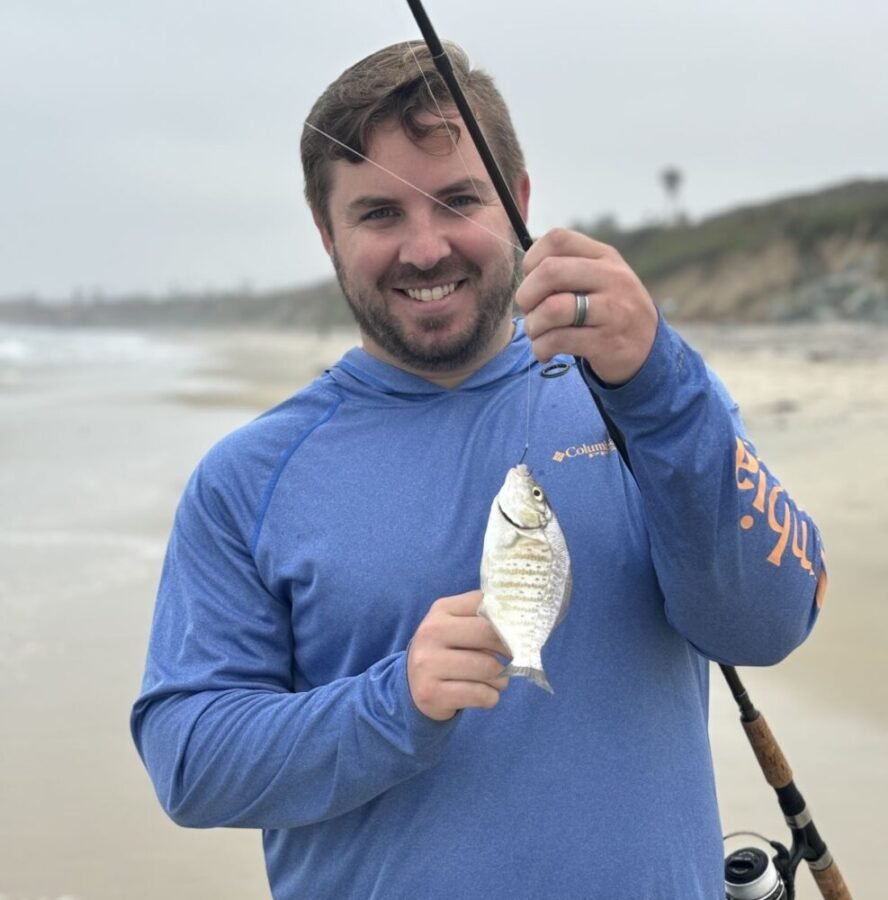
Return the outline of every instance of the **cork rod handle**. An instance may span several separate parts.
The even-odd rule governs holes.
[[[768,783],[775,789],[782,788],[789,784],[793,778],[793,773],[787,761],[775,739],[763,715],[759,714],[753,721],[741,720],[743,726],[756,757]]]
[[[824,900],[852,900],[852,896],[836,864],[833,862],[828,868],[821,870],[810,870]]]

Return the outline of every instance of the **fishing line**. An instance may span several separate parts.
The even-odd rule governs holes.
[[[475,193],[480,200],[482,193],[479,189],[478,185],[465,157],[461,151],[458,139],[440,105],[425,71],[414,49],[414,42],[408,42],[407,45],[430,97],[435,107],[438,116],[445,129],[464,171],[472,186]],[[512,244],[508,245],[513,249],[518,250],[522,249]],[[421,42],[415,42],[423,46],[428,46]],[[452,76],[457,79],[455,71]],[[502,208],[502,200],[499,204]]]
[[[442,122],[466,174],[470,181],[476,194],[480,197],[481,193],[478,189],[476,182],[460,149],[457,139],[452,130],[449,123],[440,106],[425,72],[415,52],[412,41],[408,46],[415,62],[431,99]]]
[[[431,200],[448,211],[471,223],[514,250],[521,251],[522,248],[478,222],[423,190],[414,184],[344,143],[306,120],[304,125],[363,160]]]
[[[754,831],[735,831],[723,836],[723,842],[725,842],[736,837],[748,836],[757,838],[767,844],[771,844],[771,841],[766,837]]]
[[[533,242],[520,211],[489,148],[472,110],[455,76],[449,59],[422,5],[421,0],[406,0],[428,47],[435,66],[448,88],[478,150],[490,178],[498,194],[515,233],[524,250],[529,250]],[[579,356],[575,356],[575,361],[609,436],[615,445],[627,469],[632,473],[632,467],[623,435],[605,408],[603,402],[584,372],[585,360]]]
[[[464,156],[461,151],[458,141],[443,111],[433,90],[426,73],[415,51],[413,42],[409,42],[408,47],[439,117],[449,137],[455,151],[470,182],[479,199],[481,195],[474,177]],[[531,381],[532,359],[528,364],[526,371],[525,430],[525,440],[522,452],[518,464],[523,463],[529,450],[531,399]],[[458,81],[457,73],[453,71],[453,78]],[[498,166],[498,162],[494,156],[494,160]]]
[[[532,360],[528,362],[525,379],[526,383],[526,411],[525,434],[525,441],[523,450],[520,458],[518,462],[519,465],[524,462],[529,449],[530,427],[531,388],[531,380],[530,375],[533,363]]]

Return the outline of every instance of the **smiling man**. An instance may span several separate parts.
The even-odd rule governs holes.
[[[555,898],[559,899],[723,898],[722,843],[707,730],[708,661],[773,664],[801,642],[814,623],[825,580],[819,533],[758,456],[725,389],[696,353],[661,317],[643,284],[614,248],[562,228],[542,236],[522,260],[480,159],[421,45],[401,44],[381,50],[344,72],[315,103],[302,137],[307,202],[361,333],[361,343],[304,390],[213,447],[195,471],[179,506],[162,576],[143,687],[132,716],[133,734],[165,810],[181,825],[262,828],[270,887],[275,898]],[[572,610],[545,647],[545,663],[555,696],[502,671],[509,650],[478,611],[482,541],[491,499],[526,447],[526,461],[556,511],[573,562]],[[528,211],[530,184],[507,110],[491,79],[451,46],[454,65],[523,215]],[[624,466],[588,393],[593,389],[626,437],[636,476]],[[583,373],[541,380],[541,361],[583,358]]]
[[[432,131],[419,143],[396,124],[378,126],[366,148],[370,164],[334,163],[326,210],[313,212],[325,246],[332,259],[345,296],[360,327],[366,351],[422,376],[432,374],[452,385],[504,349],[512,334],[510,312],[517,283],[518,266],[507,221],[475,147],[464,141],[459,153],[454,150],[454,134],[464,128],[457,117],[447,123],[427,112],[417,124]],[[524,174],[518,184],[518,206],[526,217],[529,182]],[[435,166],[429,166],[429,155],[435,156]]]

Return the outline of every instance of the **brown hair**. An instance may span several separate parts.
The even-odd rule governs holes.
[[[422,41],[397,43],[374,53],[349,68],[327,88],[313,106],[307,121],[320,131],[305,126],[301,141],[301,153],[305,182],[305,195],[309,205],[329,228],[330,161],[339,160],[360,164],[362,158],[349,150],[365,155],[376,128],[387,122],[397,123],[416,144],[433,135],[446,135],[448,128],[459,140],[460,130],[454,123],[422,124],[420,118],[429,112],[437,117],[439,106],[448,119],[458,115],[446,86],[436,71],[429,50]],[[514,189],[524,169],[524,159],[506,104],[490,76],[481,70],[473,70],[465,52],[452,42],[444,42],[454,71],[508,184]],[[330,140],[320,130],[341,143]]]

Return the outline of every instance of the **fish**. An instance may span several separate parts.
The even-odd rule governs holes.
[[[511,660],[504,670],[504,674],[524,677],[550,693],[555,693],[543,669],[541,651],[549,637],[568,611],[572,588],[570,556],[562,530],[543,490],[533,478],[527,466],[521,463],[508,471],[503,484],[492,503],[484,537],[480,576],[480,584],[483,595],[477,614],[487,619],[510,652]]]

